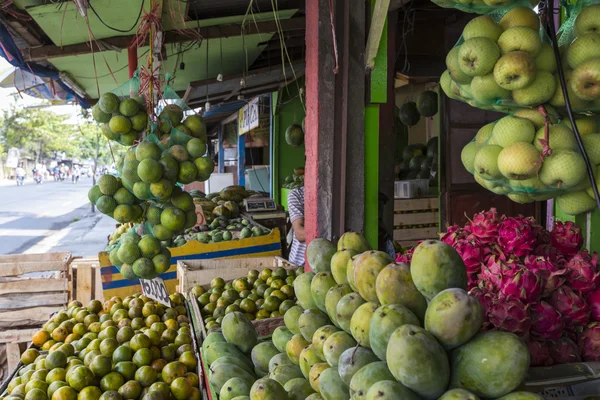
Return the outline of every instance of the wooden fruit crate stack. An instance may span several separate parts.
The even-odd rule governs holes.
[[[70,265],[73,255],[69,252],[14,255],[0,255],[0,366],[1,370],[0,381],[19,364],[21,352],[25,350],[34,333],[48,320],[51,314],[65,307],[69,301],[69,293],[72,293],[72,281]]]
[[[417,244],[421,240],[438,238],[439,226],[439,201],[437,197],[425,197],[427,198],[405,199],[394,199],[394,224],[393,239],[402,247],[411,247]]]

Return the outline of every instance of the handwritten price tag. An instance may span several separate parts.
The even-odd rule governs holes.
[[[158,277],[151,280],[140,279],[141,288],[144,295],[168,307],[171,307],[170,297],[162,278]]]
[[[206,219],[203,210],[202,205],[198,204],[195,205],[195,210],[197,217],[197,221],[196,226],[201,226],[206,224]]]

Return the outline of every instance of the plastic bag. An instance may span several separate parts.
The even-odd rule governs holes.
[[[593,112],[597,114],[600,110],[600,0],[583,0],[566,6],[568,18],[561,27],[558,33],[559,38],[558,42],[563,62],[566,83],[572,110],[580,113]],[[564,99],[561,104],[556,105],[564,108]]]
[[[521,6],[529,6],[534,7],[538,4],[537,0],[528,1],[520,0],[432,0],[432,2],[441,7],[446,8],[454,8],[469,13],[486,14],[502,10],[506,10]]]
[[[146,111],[143,99],[137,95],[140,87],[139,77],[136,71],[136,75],[128,81],[114,90],[103,94],[98,101],[92,108],[92,116],[101,126],[103,134],[110,140],[125,146],[131,146],[143,137],[148,127],[148,115]]]
[[[559,102],[555,97],[562,98],[562,93],[555,77],[556,63],[550,40],[541,25],[539,16],[530,7],[517,7],[509,10],[505,9],[488,15],[476,17],[466,25],[460,39],[446,57],[447,70],[443,74],[440,80],[440,85],[448,97],[462,101],[478,108],[509,113],[519,109],[534,107],[540,104]]]
[[[171,253],[164,243],[159,240],[152,234],[151,229],[148,224],[137,224],[120,237],[119,240],[109,253],[109,258],[113,265],[117,267],[125,279],[152,279],[167,271],[170,267]]]
[[[538,110],[523,110],[483,126],[478,132],[473,140],[464,147],[461,153],[461,159],[464,166],[474,177],[477,183],[494,193],[507,196],[517,203],[527,203],[555,198],[560,209],[568,215],[577,215],[594,209],[596,204],[583,157],[580,152],[574,133],[566,122],[560,122],[548,115],[548,119]],[[591,162],[597,170],[600,165],[600,134],[590,130],[582,132],[584,145]],[[600,170],[595,176],[600,179]]]

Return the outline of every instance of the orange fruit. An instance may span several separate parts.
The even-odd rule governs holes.
[[[140,395],[142,391],[142,387],[140,383],[134,380],[130,380],[123,385],[119,388],[118,393],[125,399],[137,399]]]
[[[72,388],[73,387],[68,386],[64,386],[59,388],[53,393],[51,400],[77,400],[77,391]]]
[[[162,379],[164,383],[170,384],[176,379],[180,377],[184,377],[187,372],[186,364],[176,361],[168,364],[164,367],[161,373]]]
[[[142,366],[136,371],[135,376],[135,380],[139,382],[143,387],[148,387],[155,383],[157,378],[157,373],[152,367],[145,365],[147,366]]]
[[[192,393],[192,386],[188,380],[184,377],[179,377],[174,380],[170,385],[172,395],[177,400],[187,400]]]
[[[25,351],[21,356],[21,361],[26,365],[32,364],[35,360],[40,354],[38,350],[30,348]]]
[[[67,329],[63,327],[58,327],[52,331],[52,338],[57,342],[64,342],[69,333]]]
[[[32,339],[32,343],[37,346],[41,346],[51,338],[51,336],[47,331],[41,330],[40,330],[33,335]]]
[[[100,388],[104,391],[109,391],[111,390],[116,391],[126,382],[123,376],[117,372],[111,372],[102,377],[100,381]]]
[[[78,395],[77,400],[97,400],[101,397],[102,393],[102,392],[98,387],[94,386],[87,386],[80,391]]]

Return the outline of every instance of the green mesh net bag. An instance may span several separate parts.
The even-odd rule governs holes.
[[[468,13],[485,14],[496,12],[501,10],[505,10],[521,6],[525,6],[534,7],[538,4],[537,0],[528,1],[520,0],[432,0],[432,2],[441,7],[446,8],[454,8]]]
[[[92,115],[96,122],[100,124],[103,134],[110,140],[125,146],[132,146],[134,143],[142,138],[148,126],[148,114],[145,109],[144,100],[138,96],[140,86],[140,82],[137,72],[136,75],[125,83],[114,90],[101,95],[97,103],[92,108]]]
[[[465,169],[474,175],[476,182],[493,193],[507,196],[517,203],[527,203],[555,198],[560,209],[568,215],[578,215],[596,208],[595,198],[587,172],[585,161],[579,149],[575,136],[568,123],[556,119],[541,108],[507,116],[481,127],[474,139],[465,146],[461,153],[461,159]],[[596,171],[600,165],[600,133],[584,131],[582,139],[587,154]],[[600,170],[595,173],[596,179],[600,178]]]
[[[556,74],[556,61],[550,40],[542,27],[539,16],[529,7],[522,6],[509,9],[503,9],[489,14],[476,17],[465,26],[461,38],[447,55],[446,62],[447,69],[440,78],[440,85],[448,97],[465,102],[474,107],[508,113],[521,109],[535,107],[541,104],[560,104],[562,93]]]
[[[151,226],[147,222],[135,225],[119,238],[118,242],[109,250],[109,258],[113,265],[118,269],[125,279],[133,280],[138,279],[152,279],[167,271],[170,267],[171,253],[164,243],[159,240],[152,232]]]
[[[96,207],[100,212],[113,218],[120,223],[124,223],[137,222],[142,218],[146,205],[138,198],[134,195],[130,189],[124,187],[122,180],[110,174],[105,174],[98,179],[97,184],[92,187],[88,192],[88,198]]]
[[[559,40],[558,40],[569,98],[572,110],[578,113],[591,113],[598,114],[600,110],[600,0],[578,1],[574,4],[566,4],[568,18],[558,32]],[[565,105],[564,100],[558,105],[562,109]]]

